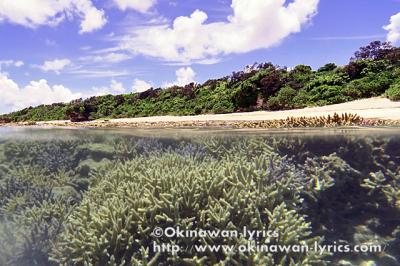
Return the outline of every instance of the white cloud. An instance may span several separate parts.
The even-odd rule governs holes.
[[[91,89],[95,96],[101,96],[111,94],[122,94],[126,92],[126,90],[123,86],[122,83],[115,81],[117,80],[112,79],[109,86],[98,87],[94,87]]]
[[[190,83],[195,82],[195,78],[196,74],[192,68],[190,67],[185,67],[178,69],[176,72],[176,81],[167,83],[164,84],[163,87],[170,87],[175,85],[180,86],[184,86]]]
[[[122,84],[122,83],[115,81],[117,80],[112,79],[111,82],[110,87],[111,91],[113,91],[119,93],[124,93],[126,91]]]
[[[55,59],[53,60],[44,62],[43,65],[37,66],[41,69],[46,72],[52,71],[56,73],[56,74],[60,74],[60,71],[64,69],[67,66],[71,64],[71,61],[68,59]]]
[[[149,83],[143,80],[137,79],[135,79],[132,86],[132,90],[135,92],[143,92],[153,87],[152,84]]]
[[[79,33],[84,34],[82,33],[87,33],[100,29],[107,23],[107,19],[105,18],[105,14],[103,10],[99,10],[94,7],[91,3],[92,2],[80,0],[80,2],[84,3],[85,7],[83,11],[82,10],[82,15],[84,18],[82,22],[81,21],[80,29]]]
[[[68,73],[87,78],[102,78],[111,77],[115,78],[116,77],[127,76],[131,74],[131,73],[125,70],[113,70],[95,69],[91,69],[75,68],[77,69],[70,70]]]
[[[394,44],[400,44],[400,13],[393,15],[390,19],[390,24],[385,26],[384,25],[384,29],[388,31],[387,37],[387,41],[388,41]]]
[[[0,67],[5,66],[7,67],[12,65],[14,64],[14,60],[1,60],[0,63]]]
[[[16,60],[0,60],[0,71],[2,67],[2,66],[9,67],[9,66],[20,67],[24,65],[24,62],[20,60],[14,61]]]
[[[172,25],[166,24],[135,28],[131,29],[129,33],[119,38],[119,49],[129,51],[135,54],[142,54],[168,61],[183,62],[194,62],[209,59],[214,59],[219,56],[234,53],[244,53],[258,49],[270,47],[276,45],[289,35],[300,31],[302,26],[308,22],[316,14],[319,0],[295,0],[288,4],[283,0],[232,0],[231,7],[234,15],[229,16],[226,21],[207,23],[208,16],[205,12],[198,10],[194,11],[189,17],[185,16],[178,17],[174,20]]]
[[[58,102],[67,102],[81,97],[81,93],[75,93],[61,85],[50,86],[44,78],[38,81],[32,81],[24,87],[21,87],[6,74],[0,72],[0,113],[4,113],[17,110],[31,106],[36,106],[42,104],[50,104]]]
[[[132,57],[124,53],[118,53],[110,52],[112,53],[101,54],[103,55],[85,56],[80,58],[81,60],[86,62],[87,63],[118,63],[127,60],[131,58]]]
[[[157,0],[114,0],[114,1],[121,10],[131,9],[144,13],[148,12],[150,8],[154,6],[156,4]]]
[[[19,67],[23,66],[24,64],[24,62],[22,61],[16,61],[15,63],[14,61],[14,66]]]
[[[43,25],[56,26],[67,18],[79,17],[81,21],[80,28],[80,33],[85,33],[97,30],[103,27],[107,21],[104,14],[104,11],[96,8],[93,4],[91,0],[64,0],[60,1],[48,0],[2,0],[0,3],[0,22],[5,21],[31,28],[36,28]]]

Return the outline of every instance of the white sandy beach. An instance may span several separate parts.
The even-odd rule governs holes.
[[[267,120],[284,119],[288,117],[309,117],[333,115],[335,113],[339,114],[344,113],[358,114],[361,117],[368,119],[377,119],[400,120],[400,102],[393,102],[388,99],[375,97],[377,98],[364,99],[345,103],[326,106],[282,111],[263,111],[223,114],[217,114],[190,116],[161,116],[134,118],[110,119],[107,123],[141,123],[164,122],[206,121],[254,121]],[[38,122],[37,125],[59,124],[63,124],[68,121],[50,121],[46,122]],[[99,120],[100,122],[105,120]]]

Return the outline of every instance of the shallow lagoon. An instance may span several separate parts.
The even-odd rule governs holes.
[[[80,129],[34,128],[0,128],[0,265],[260,265],[375,265],[400,265],[400,130],[393,129],[260,130],[256,131],[223,129],[219,130],[170,129],[156,130],[120,129]],[[238,236],[166,235],[167,228],[193,232],[238,232]],[[251,238],[243,230],[277,233],[273,235],[260,234]],[[153,235],[156,229],[164,231],[162,236]],[[289,250],[275,250],[270,247],[289,247]],[[223,248],[210,251],[210,246]],[[297,250],[298,245],[309,249]],[[365,249],[356,252],[357,246]],[[179,250],[167,249],[176,246]]]

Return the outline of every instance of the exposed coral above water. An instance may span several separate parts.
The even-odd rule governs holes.
[[[205,120],[171,121],[165,121],[161,120],[156,122],[144,121],[139,122],[133,121],[115,121],[103,120],[80,123],[72,122],[45,122],[41,123],[31,122],[26,122],[3,124],[6,126],[47,126],[70,127],[113,127],[142,128],[240,128],[250,128],[254,129],[259,128],[315,128],[351,127],[358,126],[364,127],[381,126],[400,126],[400,120],[374,119],[366,119],[361,117],[356,114],[352,114],[342,113],[343,114],[334,113],[333,115],[309,117],[288,117],[285,119],[259,120]]]

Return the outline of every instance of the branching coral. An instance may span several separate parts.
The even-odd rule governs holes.
[[[163,238],[156,239],[151,237],[150,233],[156,226],[164,228],[171,226],[189,229],[220,230],[228,229],[242,231],[244,226],[261,230],[268,230],[269,226],[275,227],[274,223],[291,225],[290,230],[296,230],[296,237],[292,242],[309,239],[311,227],[295,210],[297,205],[302,202],[299,196],[302,186],[295,186],[303,180],[303,176],[298,176],[294,168],[280,162],[280,158],[260,155],[252,160],[237,155],[236,161],[207,159],[200,161],[174,154],[160,156],[141,157],[116,166],[104,176],[97,176],[98,184],[89,191],[81,205],[71,217],[67,227],[54,251],[53,259],[63,265],[76,264],[80,265],[89,264],[111,265],[113,260],[117,265],[124,264],[129,261],[143,262],[156,258],[158,265],[178,264],[184,262],[200,260],[205,264],[228,263],[251,263],[254,259],[264,257],[262,254],[237,254],[230,256],[218,251],[213,255],[186,249],[177,257],[170,254],[156,254],[151,248],[152,240],[159,244],[172,243],[186,247],[197,244],[239,244],[234,238],[197,239]],[[272,256],[273,261],[301,263],[303,261],[323,262],[322,257],[311,255],[281,254]],[[289,240],[282,235],[282,244]],[[143,248],[148,251],[144,257],[141,251]],[[267,240],[262,237],[256,240],[261,241]],[[298,222],[292,223],[293,218]]]
[[[3,220],[0,225],[0,257],[1,265],[15,265],[28,266],[33,264],[40,265],[50,265],[51,263],[48,256],[53,242],[63,229],[63,225],[72,209],[72,205],[69,205],[62,201],[45,202],[35,207],[25,209],[22,213]]]
[[[363,231],[393,245],[398,244],[399,194],[399,139],[374,137],[334,136],[252,135],[181,138],[138,137],[129,135],[107,136],[90,132],[87,144],[83,138],[73,141],[0,141],[0,265],[28,265],[32,261],[45,265],[59,264],[64,265],[323,265],[348,255],[307,252],[247,252],[201,251],[192,247],[199,244],[240,246],[256,243],[271,245],[329,244],[336,240],[351,243],[362,238]],[[150,234],[156,227],[165,228],[169,227],[196,230],[224,230],[242,231],[244,227],[262,231],[279,230],[279,237],[258,236],[253,239],[242,237],[155,237]],[[178,245],[183,249],[177,254],[155,251],[152,243]],[[390,256],[399,256],[395,247],[389,247]],[[370,255],[352,255],[355,259],[374,258]]]
[[[388,202],[390,204],[400,209],[400,173],[394,173],[389,170],[387,176],[381,172],[374,173],[370,173],[369,177],[363,180],[363,182],[361,186],[368,189],[370,195],[380,194],[384,196]]]

